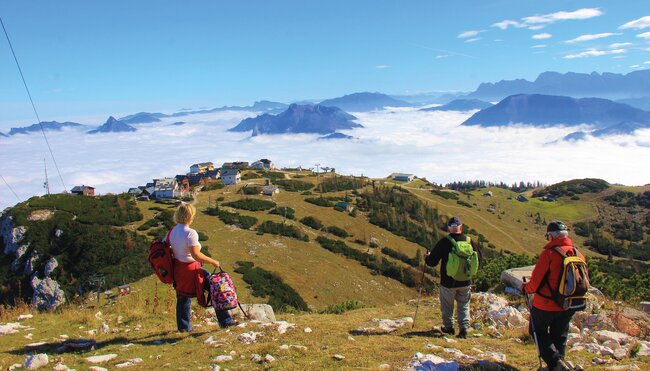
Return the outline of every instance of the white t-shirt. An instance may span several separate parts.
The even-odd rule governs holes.
[[[182,262],[189,263],[196,261],[191,254],[191,246],[198,246],[200,251],[202,247],[199,241],[197,232],[185,224],[178,224],[173,227],[171,234],[169,235],[170,243],[172,247],[174,258]]]

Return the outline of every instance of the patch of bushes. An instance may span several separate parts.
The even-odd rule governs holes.
[[[431,192],[436,195],[441,197],[445,199],[456,200],[458,200],[458,196],[456,193],[452,192],[433,189]]]
[[[235,225],[243,229],[249,229],[254,226],[258,222],[257,218],[250,216],[242,215],[238,213],[229,211],[216,207],[205,210],[208,215],[216,216],[224,223],[230,225]]]
[[[214,181],[208,183],[203,186],[203,191],[209,191],[221,189],[225,188],[225,185],[219,181]]]
[[[239,200],[225,203],[224,205],[235,208],[240,209],[252,211],[258,211],[269,210],[275,207],[276,203],[272,201],[250,198],[247,198]]]
[[[321,193],[342,191],[349,190],[353,190],[358,188],[362,188],[366,183],[366,178],[343,177],[336,175],[332,178],[324,178],[321,182],[318,187]]]
[[[411,258],[407,255],[398,251],[392,249],[388,247],[383,247],[381,250],[382,253],[396,259],[401,261],[413,267],[419,267],[422,261],[422,256],[419,248],[416,253],[415,257]]]
[[[309,311],[307,304],[297,291],[283,281],[281,277],[277,274],[255,266],[253,262],[237,261],[238,266],[234,271],[243,275],[243,280],[250,285],[253,295],[257,297],[268,298],[268,304],[272,306],[276,312],[284,312],[297,310],[304,311]]]
[[[281,172],[266,171],[261,173],[263,177],[271,179],[273,182],[277,184],[277,181],[283,179],[285,179],[285,174]]]
[[[345,230],[339,227],[335,226],[330,226],[326,228],[325,231],[334,235],[342,238],[346,238],[350,235]]]
[[[281,223],[276,223],[272,221],[264,221],[257,229],[258,233],[268,233],[276,235],[280,235],[296,239],[307,242],[309,241],[309,237],[298,228],[294,226]]]
[[[323,225],[321,221],[314,217],[308,216],[301,219],[300,222],[301,223],[312,228],[313,229],[317,230],[321,230],[323,227]]]
[[[174,210],[170,209],[165,209],[159,213],[153,218],[144,223],[136,229],[140,231],[144,231],[157,226],[161,226],[167,229],[171,229],[174,224],[173,218]]]
[[[283,179],[279,180],[275,180],[274,183],[282,188],[287,191],[294,192],[298,192],[307,191],[313,188],[314,186],[313,184],[308,182],[296,180],[290,180]]]
[[[241,189],[242,193],[246,195],[256,195],[261,193],[262,192],[262,188],[258,186],[246,186],[242,188]]]
[[[537,191],[533,191],[533,197],[538,197],[549,196],[557,198],[563,196],[571,197],[577,195],[585,193],[598,193],[610,187],[609,183],[601,179],[585,178],[587,179],[577,179],[563,182],[552,185]]]
[[[305,198],[305,201],[312,204],[319,206],[326,207],[333,207],[334,203],[328,199],[326,198],[320,197],[316,197],[318,198]]]
[[[198,238],[200,242],[207,241],[209,240],[209,236],[204,233],[200,231],[197,231],[198,237]]]
[[[483,250],[483,261],[481,266],[478,271],[477,276],[473,279],[473,283],[476,285],[477,291],[486,291],[495,286],[500,282],[501,272],[507,269],[532,265],[536,263],[537,258],[522,254],[500,255],[501,254],[492,253],[488,250]]]
[[[295,219],[295,211],[293,208],[289,207],[277,207],[273,209],[268,213],[282,216],[292,220]]]
[[[355,300],[350,300],[337,304],[328,306],[323,310],[318,313],[322,314],[341,314],[353,310],[364,308],[363,304]]]
[[[455,202],[460,205],[465,207],[472,208],[473,206],[467,202],[466,202],[462,200],[458,200]]]

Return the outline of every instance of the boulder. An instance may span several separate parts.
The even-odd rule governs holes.
[[[409,317],[404,317],[395,320],[387,319],[380,319],[374,318],[370,321],[376,324],[372,327],[361,327],[353,331],[359,334],[386,334],[394,332],[406,325],[413,325],[413,318]]]
[[[528,320],[518,310],[511,306],[507,306],[497,311],[491,311],[489,314],[492,319],[496,322],[498,326],[509,328],[511,327],[518,328],[524,328],[528,327]]]
[[[572,319],[573,324],[579,328],[583,329],[598,330],[616,330],[611,320],[603,313],[595,314],[591,314],[586,311],[581,311],[575,313]]]
[[[221,363],[229,362],[233,360],[233,356],[229,355],[219,355],[212,360],[212,362]]]
[[[523,278],[526,277],[527,279],[531,277],[534,266],[535,265],[529,266],[509,269],[502,272],[501,275],[501,281],[505,283],[505,284],[518,290],[521,292],[523,285]]]
[[[42,354],[37,354],[28,356],[25,358],[24,363],[23,365],[25,369],[30,370],[34,370],[44,366],[48,364],[49,360],[47,354],[41,353]]]
[[[50,275],[58,266],[58,261],[53,257],[51,257],[46,264],[44,270],[44,274],[46,277]]]
[[[238,336],[237,335],[237,339],[245,344],[251,344],[255,342],[256,342],[258,336],[259,337],[264,336],[263,333],[250,331],[252,332],[249,332],[243,333]]]
[[[45,278],[45,279],[38,281],[34,288],[32,300],[33,305],[40,311],[50,311],[55,309],[64,303],[65,303],[65,294],[57,282],[48,277]],[[35,281],[32,281],[33,284]]]
[[[428,371],[432,370],[441,371],[455,371],[459,370],[460,364],[456,361],[451,361],[432,354],[423,354],[418,352],[413,356],[411,361],[407,370],[412,371]]]
[[[630,338],[629,335],[623,333],[605,330],[600,330],[593,333],[594,338],[596,338],[599,342],[603,343],[612,340],[620,344],[624,344],[628,342]]]
[[[142,358],[134,358],[125,362],[119,363],[114,366],[117,368],[121,368],[130,367],[143,362]]]
[[[17,333],[19,329],[25,329],[28,327],[19,324],[18,322],[10,323],[12,322],[4,324],[0,324],[0,335],[12,334]]]
[[[92,363],[101,363],[109,361],[117,357],[117,354],[108,354],[104,355],[100,355],[88,357],[86,359],[87,362]]]
[[[639,349],[637,355],[637,356],[641,357],[646,356],[650,356],[650,342],[646,341],[640,341],[639,344]]]
[[[242,304],[242,308],[248,315],[250,320],[255,320],[260,321],[264,323],[268,323],[275,322],[276,320],[273,309],[270,305],[266,304]],[[243,312],[242,314],[241,309],[237,308],[232,311],[231,313],[237,316],[243,317]]]

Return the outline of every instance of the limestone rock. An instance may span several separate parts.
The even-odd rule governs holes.
[[[345,356],[344,356],[340,354],[334,354],[332,357],[333,359],[341,361],[345,359]]]
[[[523,277],[531,277],[534,265],[530,266],[522,267],[518,268],[514,268],[506,270],[501,273],[501,281],[511,287],[516,289],[520,292],[522,292],[523,282]]]
[[[639,350],[637,355],[641,357],[644,356],[650,356],[650,342],[646,341],[640,341],[639,344]]]
[[[89,369],[89,371],[108,371],[108,369],[102,367],[96,366],[91,366]]]
[[[109,361],[117,357],[117,354],[107,354],[105,355],[101,355],[88,357],[87,356],[86,361],[90,363],[101,363]]]
[[[23,365],[25,369],[30,370],[34,370],[39,368],[48,364],[49,360],[47,354],[41,353],[42,354],[31,355],[26,357]]]
[[[447,371],[455,371],[459,370],[460,364],[456,361],[450,361],[435,355],[429,354],[416,353],[412,358],[412,359],[407,370],[412,371],[428,371],[432,370]]]
[[[413,318],[409,317],[404,317],[395,320],[387,319],[380,319],[374,318],[370,321],[376,324],[374,327],[362,327],[354,330],[355,333],[364,334],[386,334],[391,333],[398,330],[406,325],[413,325]]]
[[[28,327],[18,324],[20,323],[15,322],[11,323],[12,322],[4,324],[0,324],[0,335],[13,334],[19,332],[17,331],[21,329],[25,329]]]
[[[505,363],[506,361],[506,355],[502,353],[496,352],[482,352],[484,353],[480,353],[477,357],[478,357],[491,360],[496,362]]]
[[[229,355],[220,355],[216,357],[211,361],[218,363],[222,363],[229,362],[233,360],[233,356]]]
[[[276,320],[273,309],[270,305],[266,304],[242,304],[243,309],[249,316],[249,320],[256,320],[265,323],[269,323],[276,322]],[[233,314],[239,316],[243,316],[241,309],[237,308],[238,309],[233,310]]]
[[[22,314],[17,317],[17,321],[21,321],[26,319],[30,319],[33,318],[33,315],[28,313],[29,314]]]
[[[64,303],[65,303],[65,294],[57,282],[48,277],[39,281],[34,288],[32,300],[33,305],[40,311],[50,311],[55,309]]]
[[[256,342],[257,337],[264,336],[263,333],[251,331],[249,332],[243,333],[238,336],[237,339],[245,344],[251,344],[255,342]]]
[[[596,331],[592,334],[597,340],[601,342],[605,342],[609,340],[613,340],[620,344],[626,344],[630,339],[629,335],[623,333],[605,330],[599,330],[601,331]]]
[[[50,275],[58,266],[58,262],[55,257],[51,257],[46,264],[44,270],[44,274],[46,277]]]
[[[143,362],[144,361],[140,358],[134,358],[125,362],[119,363],[114,366],[117,368],[121,368],[130,367]]]
[[[305,333],[311,333],[312,331],[313,330],[309,327],[305,327],[304,330]]]

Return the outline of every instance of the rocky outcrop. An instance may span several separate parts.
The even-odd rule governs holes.
[[[65,303],[65,294],[57,282],[48,277],[42,280],[34,277],[31,283],[34,291],[32,299],[32,304],[40,311],[50,311],[55,309],[64,303]]]
[[[58,262],[55,257],[51,257],[46,264],[43,272],[46,277],[50,276],[50,275],[58,266]]]

